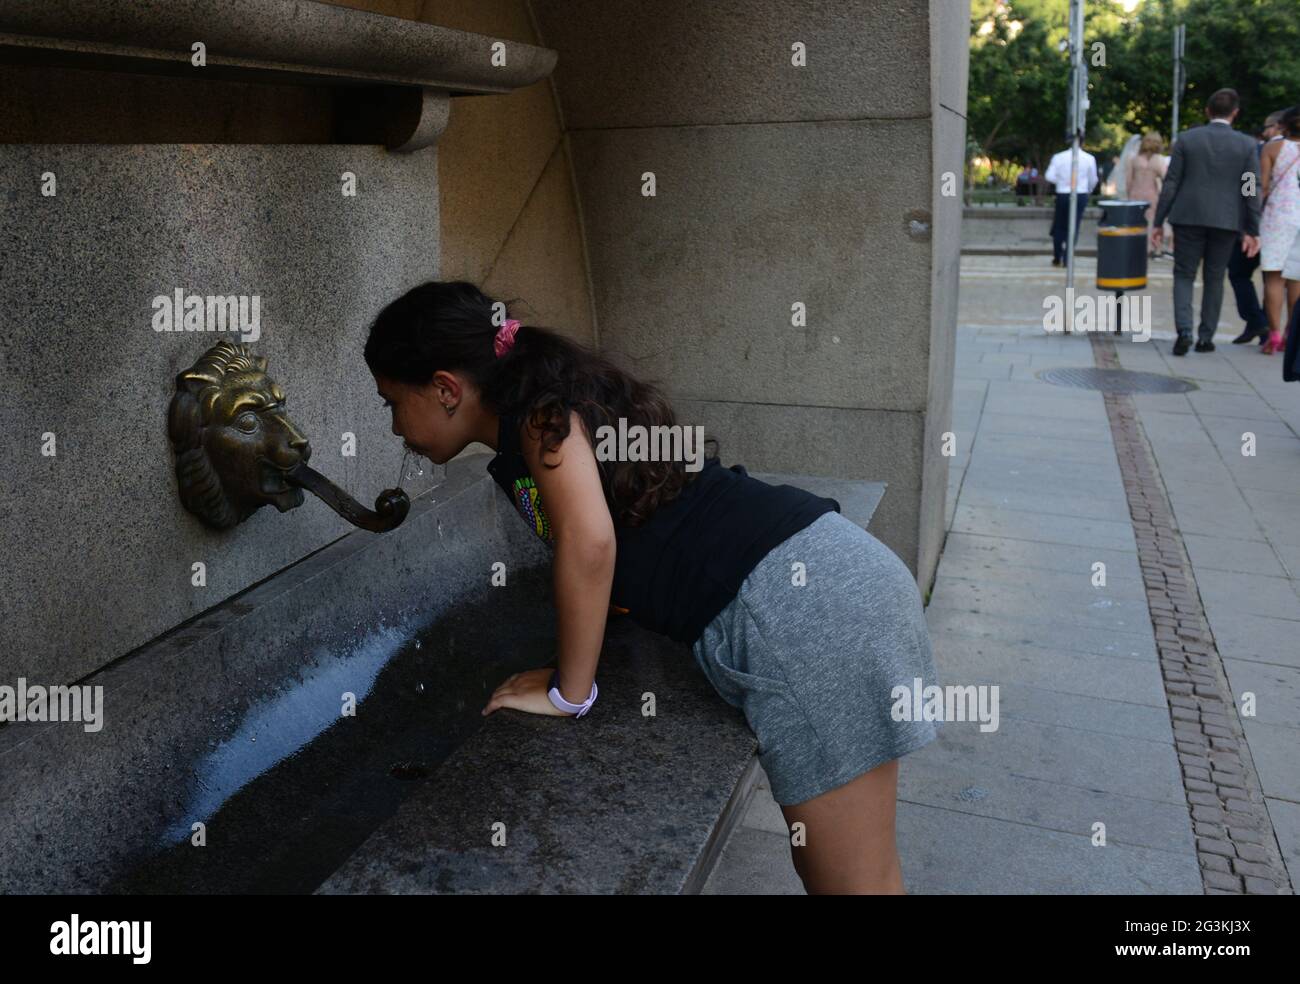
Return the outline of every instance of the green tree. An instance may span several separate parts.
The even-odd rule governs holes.
[[[1268,113],[1300,102],[1300,5],[1294,0],[1147,0],[1135,12],[1124,30],[1113,40],[1116,48],[1106,75],[1105,112],[1124,121],[1132,132],[1155,130],[1167,135],[1172,115],[1172,39],[1175,24],[1186,23],[1185,63],[1186,87],[1180,107],[1180,129],[1204,123],[1204,103],[1220,87],[1233,87],[1241,96],[1242,112],[1237,125],[1246,131],[1258,131]]]
[[[1175,24],[1186,23],[1185,69],[1187,82],[1180,110],[1182,128],[1202,123],[1204,102],[1215,89],[1230,85],[1242,95],[1241,128],[1255,131],[1269,111],[1300,103],[1300,4],[1295,0],[1144,0],[1129,12],[1116,0],[1088,0],[1084,51],[1091,63],[1099,52],[1092,46],[1100,41],[1105,64],[1090,64],[1088,128],[1084,138],[1092,150],[1115,153],[1129,134],[1155,130],[1167,136],[1172,114],[1172,39]],[[1068,0],[973,0],[968,107],[969,135],[993,162],[1043,163],[1064,141],[1069,64],[1059,45],[1068,35]]]
[[[1069,55],[1061,49],[1068,36],[1068,0],[973,0],[968,99],[968,130],[985,155],[995,161],[1015,161],[1045,166],[1049,156],[1066,145]],[[1084,45],[1090,62],[1096,54],[1090,45],[1101,39],[1107,48],[1099,54],[1110,64],[1111,31],[1118,31],[1125,21],[1120,5],[1104,0],[1091,0]],[[1108,121],[1095,108],[1098,85],[1107,68],[1099,65],[1089,67],[1090,98],[1095,104],[1089,111],[1085,140],[1091,147],[1108,142]]]

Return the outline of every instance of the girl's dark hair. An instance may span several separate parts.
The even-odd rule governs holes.
[[[416,287],[387,305],[373,321],[363,353],[372,374],[417,386],[428,384],[437,370],[464,372],[474,382],[486,407],[500,416],[520,416],[541,437],[543,449],[554,450],[570,434],[570,413],[577,410],[592,440],[601,425],[617,427],[619,418],[626,418],[628,425],[671,426],[676,421],[670,404],[655,386],[639,380],[587,348],[548,328],[520,324],[512,347],[501,357],[495,356],[493,342],[505,313],[505,304],[499,306],[500,317],[494,320],[494,301],[468,281],[431,281]],[[602,484],[612,515],[627,526],[641,526],[660,504],[674,499],[691,476],[682,461],[598,461]]]

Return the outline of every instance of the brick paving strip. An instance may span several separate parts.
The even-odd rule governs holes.
[[[1151,451],[1139,427],[1137,410],[1128,395],[1103,393],[1104,400],[1128,502],[1187,799],[1193,820],[1199,862],[1207,894],[1293,894],[1260,784],[1221,660],[1199,598],[1190,562]],[[1121,369],[1113,338],[1096,332],[1090,334],[1095,364],[1100,368]]]

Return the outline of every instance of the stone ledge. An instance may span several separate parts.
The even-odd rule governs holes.
[[[600,671],[601,698],[581,720],[534,715],[508,709],[490,715],[483,728],[453,753],[435,774],[317,890],[317,894],[411,893],[422,894],[688,894],[700,892],[749,798],[757,771],[756,742],[740,711],[725,704],[700,672],[688,647],[654,635],[617,616],[610,621]],[[844,515],[865,527],[884,492],[884,483],[754,472],[751,476],[775,484],[789,484],[838,499]],[[647,693],[656,695],[656,715],[648,718],[639,711]],[[493,845],[494,825],[500,822],[505,844]]]
[[[1001,206],[995,207],[963,206],[963,220],[983,220],[996,221],[1013,220],[1036,221],[1052,221],[1055,211],[1054,206]],[[1086,220],[1098,220],[1101,215],[1101,209],[1090,203],[1080,214]]]
[[[963,244],[961,248],[962,255],[1004,256],[1052,256],[1052,250],[1050,243],[1046,246]],[[1075,250],[1075,257],[1094,257],[1098,254],[1096,247],[1080,245]]]
[[[721,818],[735,818],[739,807],[732,797],[754,758],[756,743],[739,710],[725,706],[695,664],[689,649],[615,617],[608,628],[600,672],[601,698],[582,719],[532,715],[506,708],[489,716],[480,730],[451,754],[435,774],[318,889],[318,894],[674,894],[701,887],[710,867],[707,847],[724,839],[714,834]],[[655,694],[656,716],[643,716],[640,710],[647,693]],[[500,822],[505,844],[493,846],[494,826]]]
[[[839,502],[843,516],[866,529],[887,488],[887,483],[792,474],[750,472],[751,477],[770,484],[790,484],[819,496],[832,498]]]
[[[383,143],[391,150],[408,152],[432,145],[447,125],[450,96],[509,92],[544,80],[553,70],[559,55],[550,49],[309,0],[169,0],[165,3],[130,0],[50,0],[36,4],[0,0],[0,64],[80,69],[218,81],[330,87],[336,90],[336,143]],[[193,43],[205,45],[205,66],[192,65]],[[494,64],[494,51],[502,53],[504,64]]]
[[[164,3],[142,3],[131,0],[47,0],[41,3],[0,3],[0,53],[46,64],[195,76],[206,72],[236,80],[310,84],[372,83],[438,89],[453,93],[499,93],[530,85],[550,75],[559,55],[552,50],[399,18],[308,0],[168,0]],[[205,43],[208,67],[196,70],[190,63],[193,42]],[[492,65],[492,44],[503,45],[505,65]]]

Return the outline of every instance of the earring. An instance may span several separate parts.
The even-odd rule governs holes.
[[[455,409],[454,407],[450,405],[444,404],[444,409],[449,417],[454,415]]]

